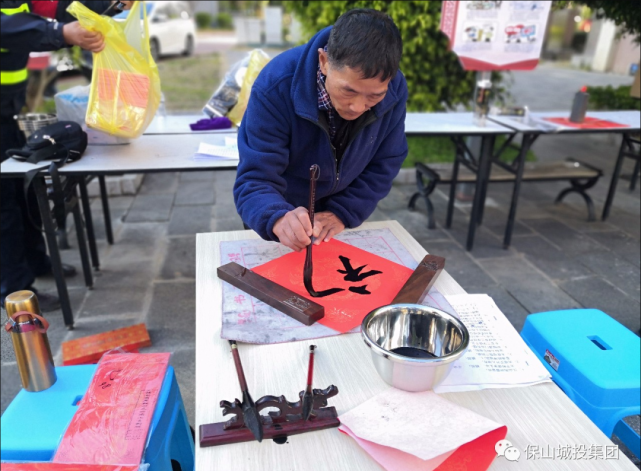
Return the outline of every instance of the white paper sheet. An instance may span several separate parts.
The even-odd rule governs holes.
[[[449,401],[430,391],[418,393],[412,393],[390,388],[339,417],[341,424],[345,424],[353,433],[362,439],[399,450],[425,460],[432,459],[451,451],[477,438],[501,427],[501,425]]]
[[[202,142],[200,144],[197,152],[193,158],[202,159],[220,158],[224,159],[237,160],[239,159],[239,151],[236,143],[228,140],[226,137],[224,146],[210,144]]]
[[[549,373],[525,343],[515,329],[489,296],[484,294],[446,296],[447,300],[457,313],[459,318],[468,329],[470,336],[470,342],[467,352],[453,367],[447,378],[433,390],[439,393],[476,390],[488,388],[499,388],[525,386],[550,381]]]

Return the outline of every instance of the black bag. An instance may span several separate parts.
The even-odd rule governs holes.
[[[20,149],[9,149],[6,155],[17,160],[24,161],[29,163],[36,164],[44,160],[57,160],[60,167],[66,163],[78,160],[84,152],[87,146],[87,135],[78,123],[67,121],[62,121],[44,127],[37,130],[29,137],[26,144]]]
[[[78,123],[69,121],[61,121],[39,129],[29,136],[25,145],[20,149],[9,149],[6,155],[17,160],[35,164],[44,161],[52,161],[48,170],[52,180],[54,205],[53,211],[59,230],[65,230],[66,213],[63,190],[58,170],[67,163],[79,160],[85,151],[88,142],[87,135]],[[42,168],[40,167],[26,173],[24,179],[24,187],[25,199],[28,199],[28,190],[33,180]]]

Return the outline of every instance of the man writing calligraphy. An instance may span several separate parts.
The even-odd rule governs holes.
[[[344,13],[333,26],[321,30],[307,44],[279,54],[263,69],[253,86],[250,100],[238,133],[240,159],[234,193],[236,207],[244,223],[265,239],[278,241],[298,252],[313,242],[328,241],[346,228],[357,227],[371,215],[379,201],[387,195],[407,153],[404,125],[407,94],[406,81],[398,69],[402,53],[402,42],[399,31],[389,16],[376,10],[356,9]],[[321,169],[317,184],[315,219],[312,227],[307,210],[309,194],[309,168],[316,163]]]

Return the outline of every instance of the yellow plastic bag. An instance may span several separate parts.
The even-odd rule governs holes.
[[[243,81],[236,105],[230,110],[227,116],[236,126],[240,126],[241,121],[248,104],[253,84],[258,76],[260,72],[269,61],[269,56],[260,49],[256,49],[251,52],[248,67],[243,79]]]
[[[161,99],[160,79],[157,67],[150,53],[147,15],[144,1],[135,1],[125,21],[117,21],[109,17],[99,15],[75,0],[68,8],[68,12],[77,18],[80,24],[88,30],[101,32],[105,40],[105,48],[99,53],[94,54],[93,72],[87,112],[85,120],[88,127],[121,137],[132,138],[139,137],[149,125],[157,110]]]

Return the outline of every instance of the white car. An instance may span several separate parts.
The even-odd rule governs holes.
[[[149,26],[150,44],[151,53],[155,60],[165,55],[181,54],[188,56],[193,53],[196,33],[196,26],[190,6],[188,1],[146,1],[146,8]],[[115,16],[115,20],[124,20],[130,12],[124,11]]]

